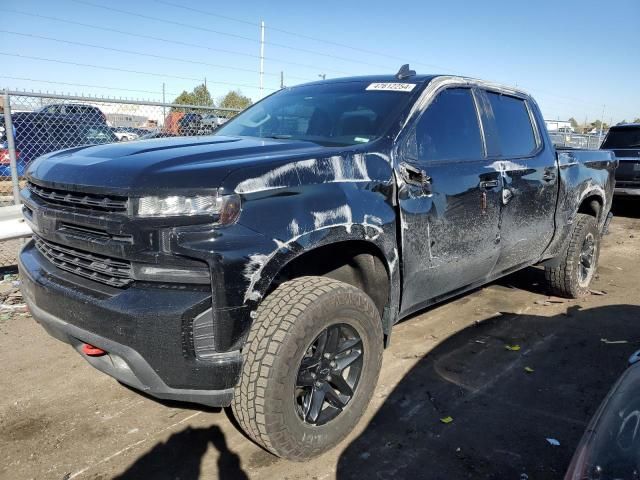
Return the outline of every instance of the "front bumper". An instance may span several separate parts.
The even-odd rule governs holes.
[[[205,361],[196,357],[188,341],[192,319],[211,305],[211,292],[201,289],[175,289],[134,285],[122,290],[105,287],[89,289],[78,283],[78,277],[58,269],[46,260],[30,241],[20,254],[19,263],[24,298],[34,317],[49,334],[73,346],[95,368],[134,388],[159,398],[193,402],[213,406],[229,406],[233,395],[233,388],[238,381],[242,360],[239,351],[217,353]],[[92,357],[82,354],[81,347],[86,342],[109,353],[100,357]]]

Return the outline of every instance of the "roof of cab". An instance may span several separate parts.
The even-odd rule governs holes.
[[[328,79],[305,83],[303,85],[307,86],[310,85],[314,85],[336,83],[361,82],[364,83],[383,82],[424,84],[427,83],[439,75],[430,75],[418,74],[400,79],[395,75],[390,75],[375,75],[361,76],[343,77]]]
[[[640,123],[626,123],[628,124],[615,125],[610,127],[610,129],[616,129],[635,128],[640,128]]]
[[[396,83],[418,84],[423,86],[438,78],[444,77],[449,78],[456,78],[469,83],[483,88],[492,89],[508,94],[513,94],[532,98],[528,92],[509,86],[465,76],[441,74],[418,74],[412,75],[399,79],[397,75],[388,75],[374,75],[364,76],[342,77],[322,80],[296,85],[300,86],[321,85],[354,82],[367,83],[383,82]]]

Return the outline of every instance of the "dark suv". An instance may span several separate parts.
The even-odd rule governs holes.
[[[616,171],[616,182],[615,195],[636,196],[640,195],[640,124],[631,124],[619,125],[611,127],[600,149],[606,149],[614,151],[619,162],[619,165]]]

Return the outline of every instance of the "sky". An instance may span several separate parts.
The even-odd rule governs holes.
[[[640,54],[637,46],[640,20],[640,0],[618,0],[614,2],[565,0],[452,2],[422,0],[350,2],[331,0],[321,2],[279,1],[128,0],[0,0],[0,87],[157,100],[162,100],[163,82],[167,102],[207,79],[207,85],[215,99],[236,88],[255,100],[279,88],[281,71],[286,86],[327,78],[371,74],[394,74],[404,62],[420,73],[461,74],[512,85],[528,91],[536,98],[546,119],[565,120],[572,116],[580,122],[600,118],[615,123],[640,117]],[[264,68],[264,90],[259,89],[260,21],[265,21]]]

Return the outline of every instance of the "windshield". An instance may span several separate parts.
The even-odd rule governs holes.
[[[418,89],[412,88],[401,91],[372,90],[370,86],[395,85],[357,81],[351,82],[310,85],[281,90],[248,109],[227,123],[217,131],[215,135],[240,136],[302,140],[309,141],[328,146],[339,146],[366,143],[382,136],[397,116],[408,104]]]
[[[623,128],[611,128],[601,148],[616,148],[620,149],[627,148],[640,148],[640,127],[627,127]]]

